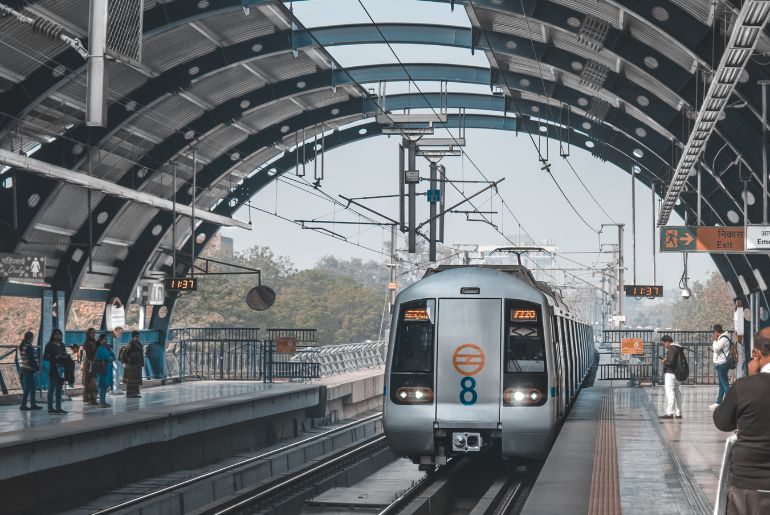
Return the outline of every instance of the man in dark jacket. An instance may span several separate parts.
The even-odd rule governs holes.
[[[685,351],[679,344],[673,342],[672,336],[664,335],[662,341],[666,350],[666,355],[663,359],[664,384],[667,402],[666,413],[658,418],[665,419],[682,418],[682,400],[680,388],[680,382],[676,377],[676,368],[679,361],[679,354]]]
[[[737,441],[734,448],[732,466],[732,478],[728,498],[727,514],[751,514],[770,513],[770,328],[765,328],[755,335],[754,348],[751,361],[748,365],[749,376],[738,379],[728,391],[722,403],[714,410],[713,419],[716,427],[722,431],[733,431],[737,429]]]
[[[83,345],[83,356],[81,360],[83,391],[83,403],[90,405],[97,405],[98,394],[97,379],[97,374],[91,373],[91,365],[95,362],[95,358],[98,347],[96,336],[96,332],[94,328],[89,328],[87,331],[86,340]]]
[[[23,393],[20,409],[25,411],[43,409],[36,403],[36,386],[35,375],[39,370],[37,355],[37,350],[33,347],[34,339],[34,333],[28,330],[25,334],[18,351]],[[30,402],[30,407],[26,406],[28,398]]]
[[[142,383],[142,372],[144,357],[144,351],[143,346],[140,341],[140,333],[137,331],[133,331],[131,340],[127,348],[124,353],[124,364],[125,370],[124,375],[124,379],[126,383],[126,396],[130,398],[140,398],[140,386]]]

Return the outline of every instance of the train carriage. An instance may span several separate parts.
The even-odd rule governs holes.
[[[490,445],[504,457],[544,458],[555,435],[557,424],[565,416],[594,360],[592,328],[576,319],[567,305],[546,284],[535,281],[529,270],[521,266],[440,266],[398,295],[394,308],[385,379],[384,427],[390,447],[399,455],[409,457],[426,468],[445,463],[450,455],[480,451]]]

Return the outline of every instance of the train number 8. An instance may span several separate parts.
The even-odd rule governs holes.
[[[468,376],[462,378],[460,384],[461,388],[459,398],[461,403],[467,406],[475,404],[478,396],[476,390],[476,383],[475,378]],[[470,399],[467,397],[470,396]]]

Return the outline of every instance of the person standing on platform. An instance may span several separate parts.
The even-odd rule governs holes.
[[[684,355],[684,350],[679,344],[674,342],[671,336],[663,335],[662,341],[667,352],[665,358],[663,358],[664,372],[664,381],[666,397],[667,402],[665,415],[658,417],[662,419],[682,418],[682,398],[680,388],[681,381],[676,377],[683,371],[680,371],[682,359],[686,364],[686,358]]]
[[[713,412],[713,420],[717,428],[722,431],[737,431],[737,440],[733,451],[731,484],[729,488],[727,514],[770,514],[770,328],[764,328],[755,337],[752,358],[748,365],[748,376],[737,380],[727,393],[723,403]]]
[[[745,358],[747,354],[743,341],[744,329],[745,324],[744,311],[741,298],[735,299],[734,324],[735,337],[737,346],[738,360],[736,368],[736,379],[745,376],[747,363]]]
[[[19,346],[19,354],[21,374],[21,380],[23,392],[20,410],[38,410],[43,408],[36,403],[36,386],[35,375],[39,370],[37,353],[33,345],[34,341],[34,333],[30,331],[25,333],[24,338]],[[30,402],[30,407],[26,406],[28,398]]]
[[[92,365],[95,361],[98,344],[96,338],[96,332],[94,328],[89,328],[87,332],[85,343],[83,345],[83,352],[81,364],[83,389],[83,403],[90,405],[97,405],[97,398],[98,394],[97,383],[97,375],[91,371]]]
[[[125,365],[124,377],[126,384],[126,397],[131,398],[140,398],[140,386],[142,382],[142,372],[144,357],[144,348],[139,339],[140,333],[137,331],[133,331],[131,340],[124,354],[124,367]]]
[[[99,393],[99,406],[103,408],[111,407],[106,402],[106,393],[108,388],[112,385],[113,377],[113,368],[112,364],[115,358],[108,340],[108,334],[104,333],[99,336],[99,346],[96,353],[94,365],[92,371],[96,370]]]
[[[710,410],[713,411],[720,405],[729,388],[728,371],[729,371],[728,356],[730,351],[731,343],[728,333],[724,331],[722,325],[716,323],[713,328],[713,336],[714,340],[712,344],[713,358],[719,385],[719,392],[715,403],[709,406]]]
[[[49,385],[47,398],[48,410],[48,414],[66,414],[67,412],[61,409],[62,395],[62,391],[65,379],[65,366],[64,362],[67,358],[67,352],[62,341],[62,332],[58,329],[53,329],[51,338],[44,348],[43,359],[49,363]]]

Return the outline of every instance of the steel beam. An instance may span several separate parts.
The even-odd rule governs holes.
[[[174,208],[173,203],[169,200],[121,186],[115,183],[46,163],[30,157],[14,153],[4,149],[0,149],[0,163],[12,167],[17,170],[41,175],[59,181],[68,183],[129,201],[146,205],[171,212]],[[178,205],[175,211],[183,216],[196,217],[221,226],[251,229],[250,225],[244,222],[205,211],[194,212],[194,206]]]
[[[726,50],[723,54],[698,114],[687,142],[663,201],[657,225],[663,225],[667,223],[674,206],[689,177],[690,172],[698,162],[705,147],[714,131],[727,103],[734,91],[735,87],[761,36],[770,11],[770,0],[746,0],[743,4],[734,25]]]

